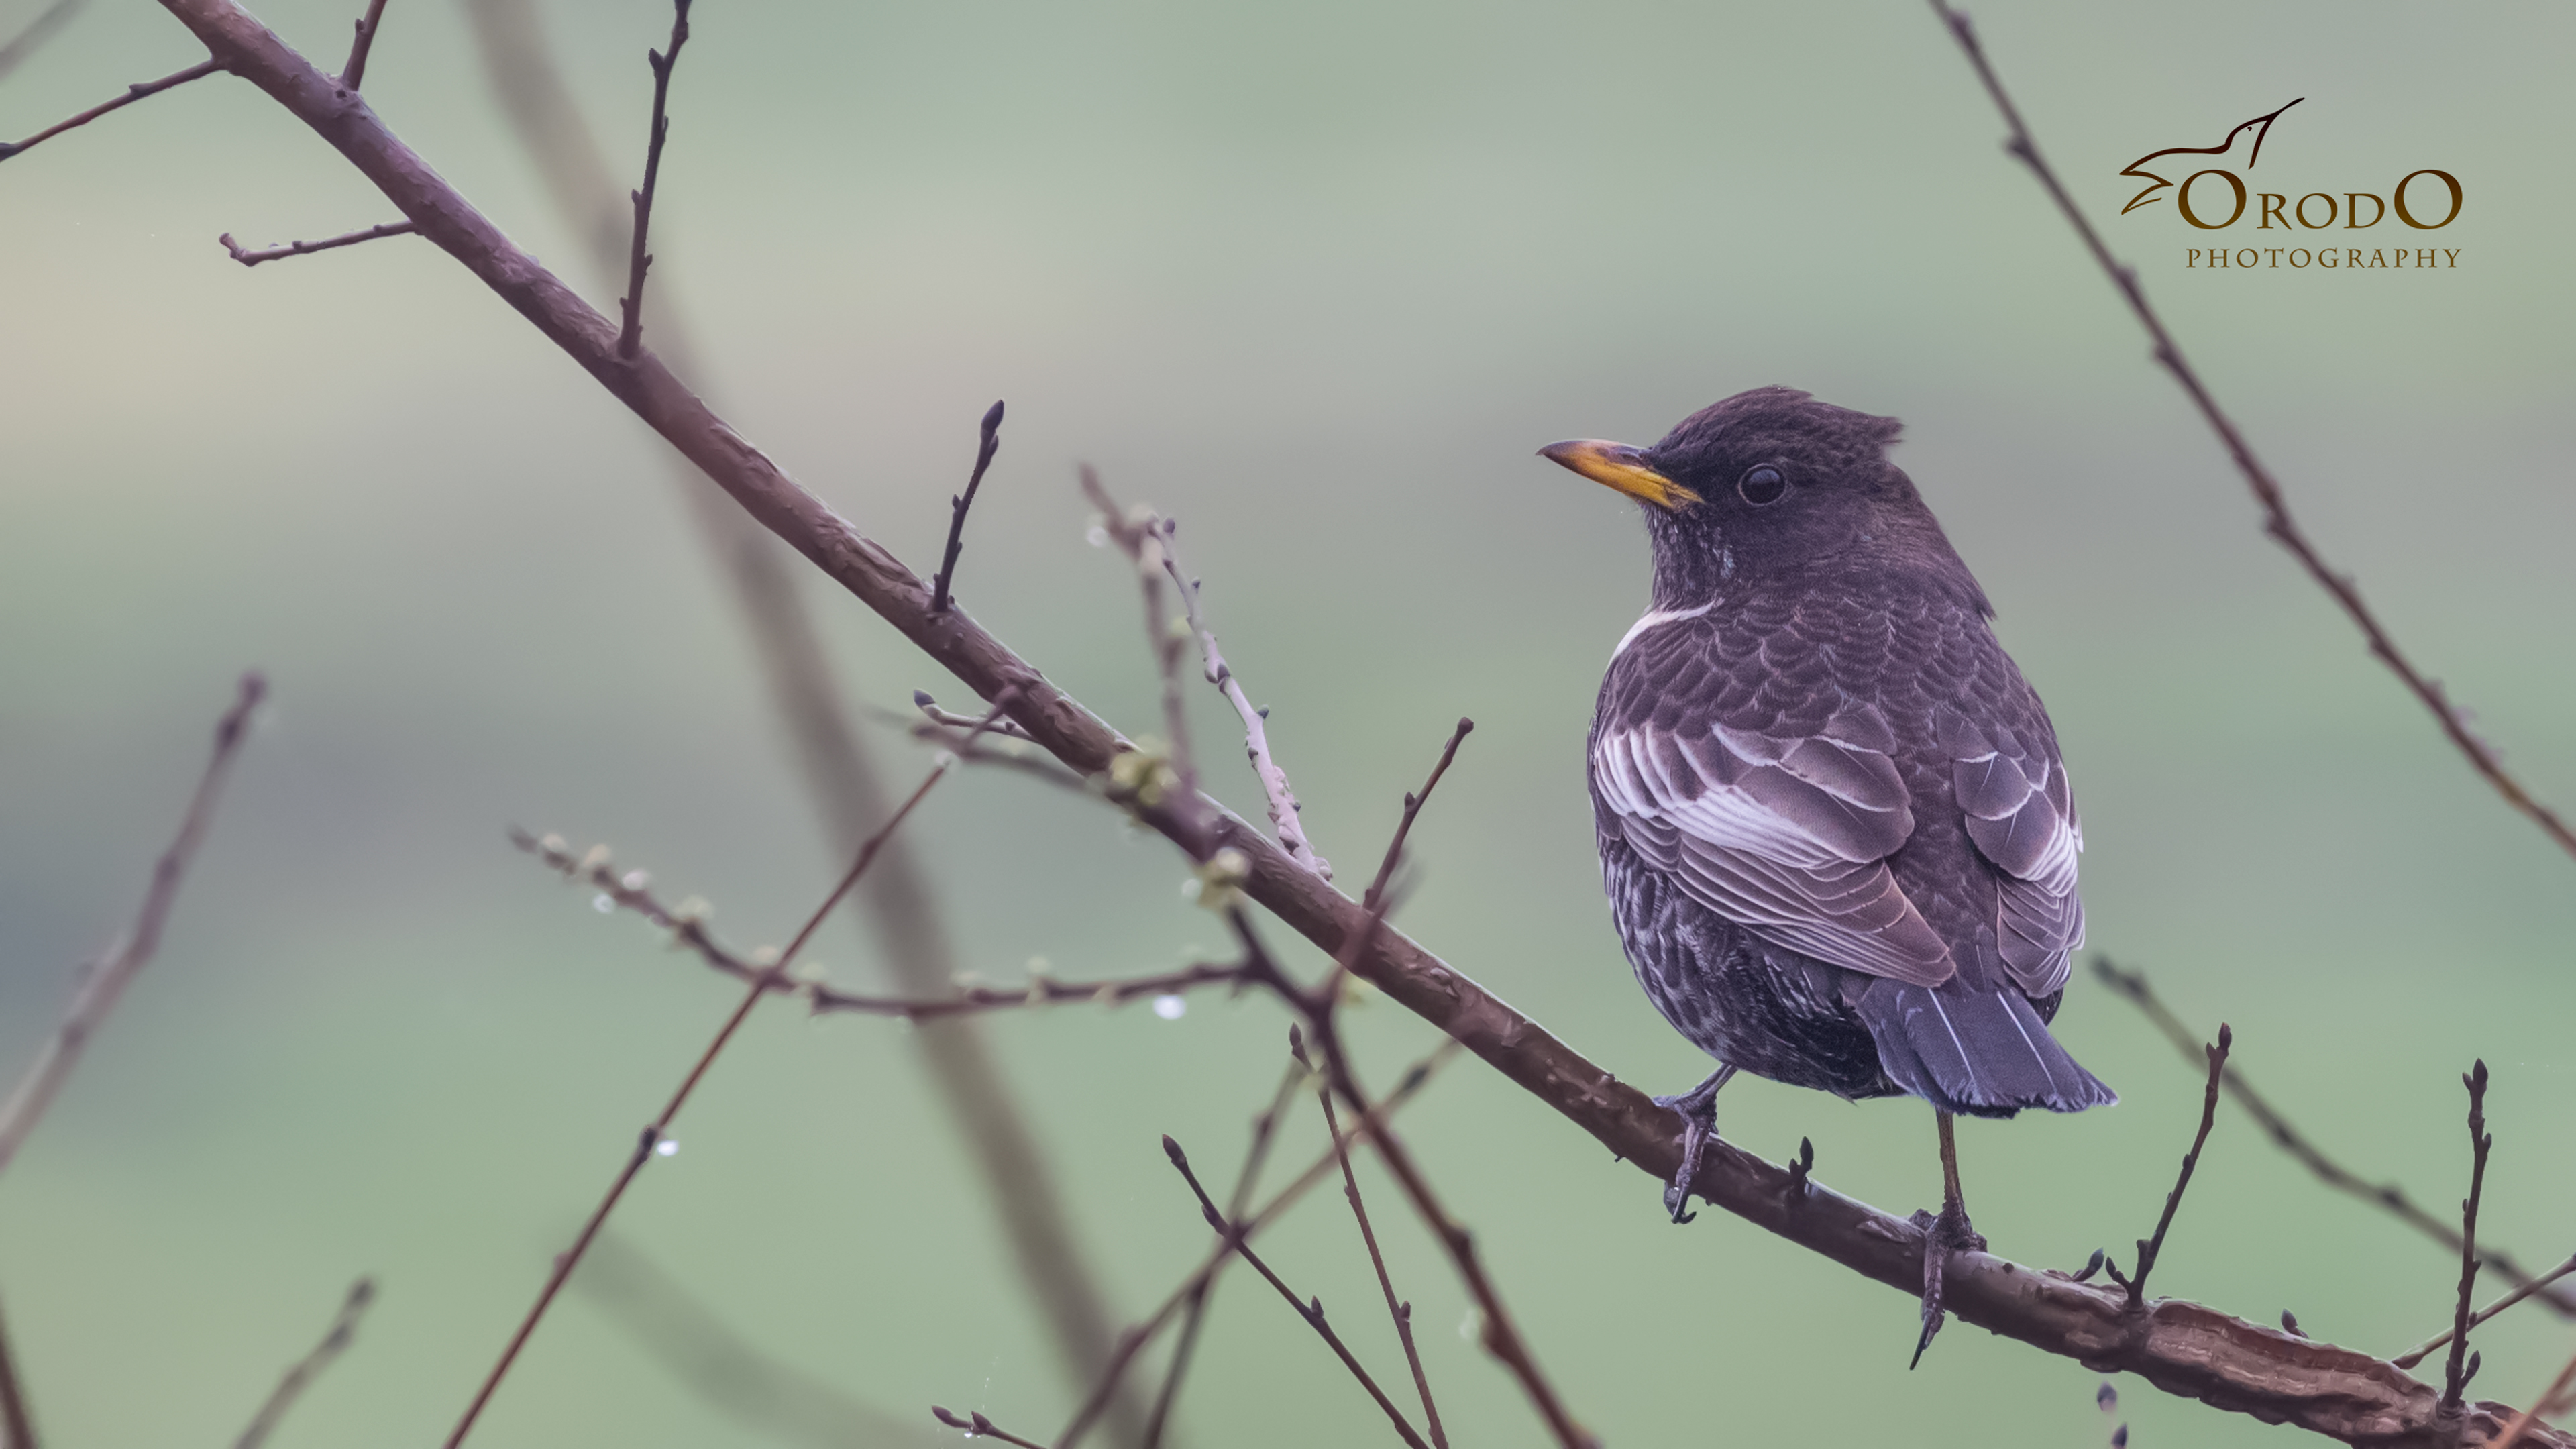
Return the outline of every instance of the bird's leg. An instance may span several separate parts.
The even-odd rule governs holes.
[[[1921,1303],[1922,1331],[1909,1369],[1914,1366],[1944,1323],[1943,1280],[1947,1259],[1956,1251],[1986,1249],[1986,1240],[1973,1229],[1965,1209],[1959,1181],[1952,1114],[1935,1109],[1944,1179],[1944,1206],[1937,1216],[1917,1210],[1912,1221],[1924,1231],[1923,1284]]]
[[[1691,1185],[1698,1174],[1707,1142],[1716,1135],[1714,1102],[1718,1092],[1738,1072],[1736,1066],[1722,1064],[1717,1071],[1688,1093],[1653,1099],[1657,1105],[1677,1111],[1685,1120],[1682,1164],[1664,1192],[1664,1202],[1675,1224],[1690,1222],[1696,1214],[1684,1211]]]

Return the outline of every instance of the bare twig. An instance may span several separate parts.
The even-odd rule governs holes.
[[[2362,631],[2371,654],[2388,667],[2434,716],[2452,743],[2511,806],[2531,819],[2566,852],[2576,856],[2576,832],[2505,770],[2495,751],[2474,733],[2462,711],[2448,701],[2440,682],[2424,677],[2400,651],[2392,637],[2362,599],[2353,576],[2332,569],[2290,513],[2284,490],[2215,400],[2147,300],[2135,269],[2118,263],[2039,151],[2038,145],[1987,58],[1969,17],[1941,0],[1929,2],[1962,49],[2010,129],[2005,150],[2030,168],[2153,341],[2153,358],[2174,377],[2226,449],[2263,510],[2265,533],[2289,552]]]
[[[2529,1407],[2515,1414],[2493,1440],[2488,1449],[2514,1449],[2540,1416],[2565,1412],[2570,1406],[2570,1385],[2576,1382],[2576,1357],[2571,1357],[2541,1396]]]
[[[234,1449],[258,1449],[315,1378],[349,1346],[359,1322],[374,1300],[376,1289],[372,1278],[361,1277],[352,1284],[325,1335],[309,1353],[290,1367],[235,1444]]]
[[[2467,1122],[2473,1149],[2472,1180],[2468,1197],[2462,1203],[2462,1263],[2442,1401],[2444,1409],[2456,1409],[2462,1404],[2464,1387],[2478,1370],[2479,1357],[2468,1352],[2467,1336],[2471,1325],[2472,1296],[2480,1264],[2476,1251],[2477,1220],[2482,1194],[2484,1173],[2493,1139],[2484,1129],[2483,1101],[2490,1074],[2481,1058],[2462,1079],[2470,1098]]]
[[[4,1315],[0,1315],[0,1449],[38,1449],[38,1444]]]
[[[5,160],[55,136],[82,126],[144,98],[215,73],[224,68],[219,62],[211,59],[154,81],[129,85],[125,94],[84,111],[15,143],[0,142],[0,160]]]
[[[352,47],[341,76],[341,84],[351,92],[360,91],[366,65],[379,28],[386,0],[368,0],[366,12],[356,23]]]
[[[0,46],[0,78],[4,78],[18,67],[28,56],[68,22],[85,0],[55,0],[16,35]]]
[[[932,1415],[941,1423],[953,1428],[964,1430],[968,1438],[985,1437],[996,1438],[1019,1449],[1048,1449],[1044,1445],[999,1428],[980,1411],[961,1417],[942,1407],[933,1406]]]
[[[2278,1145],[2331,1187],[2382,1208],[2455,1254],[2463,1245],[2455,1228],[2416,1205],[2397,1183],[2373,1184],[2338,1164],[2282,1116],[2231,1064],[2222,1075],[2222,1088]],[[2092,960],[2095,977],[2138,1007],[2196,1068],[2204,1064],[2202,1040],[2163,1003],[2142,971],[2125,970],[2102,954]],[[2535,1291],[2546,1306],[2563,1317],[2576,1317],[2576,1295],[2564,1289],[2539,1291],[2571,1271],[2566,1264],[2537,1279],[2504,1251],[2488,1247],[2482,1251],[2487,1269],[2524,1290],[2498,1309]],[[2424,1347],[2424,1353],[2448,1341],[2447,1329]],[[2411,1367],[2412,1358],[2393,1360],[2400,1367]]]
[[[1112,777],[1115,784],[1142,808],[1167,811],[1181,831],[1176,840],[1195,860],[1206,862],[1218,847],[1207,839],[1208,813],[1202,804],[1179,675],[1179,664],[1186,638],[1181,621],[1166,616],[1161,595],[1167,552],[1162,519],[1150,509],[1123,510],[1087,464],[1079,472],[1081,490],[1101,513],[1104,529],[1126,554],[1139,579],[1146,636],[1156,662],[1169,755],[1168,766],[1135,752],[1117,762],[1131,778]]]
[[[1054,1440],[1052,1449],[1074,1449],[1086,1432],[1096,1423],[1131,1361],[1192,1298],[1200,1293],[1233,1255],[1233,1244],[1221,1240],[1201,1263],[1145,1321],[1121,1335],[1111,1360],[1081,1406]],[[1410,1067],[1374,1112],[1363,1113],[1352,1129],[1249,1217],[1238,1217],[1241,1238],[1247,1241],[1290,1207],[1330,1171],[1339,1151],[1382,1130],[1385,1124],[1458,1049],[1458,1043],[1449,1039]]]
[[[2533,1279],[2510,1291],[2470,1317],[2468,1327],[2474,1328],[2576,1271],[2576,1256],[2572,1256]],[[2446,1328],[2415,1348],[2390,1360],[2398,1368],[2411,1368],[2452,1339],[2455,1326]],[[2495,1267],[2495,1257],[2491,1254],[2480,1260],[2489,1268]]]
[[[1225,1215],[1230,1222],[1242,1219],[1276,1136],[1276,1124],[1297,1085],[1312,1074],[1302,1059],[1302,1046],[1296,1024],[1290,1023],[1291,1059],[1266,1106],[1253,1120],[1245,1161],[1229,1197]],[[1213,1275],[1189,1294],[1183,1324],[1177,1336],[1145,1430],[1142,1449],[1157,1449],[1191,1362],[1214,1285]]]
[[[1316,852],[1302,822],[1302,807],[1272,752],[1266,731],[1267,709],[1255,709],[1218,646],[1215,635],[1205,621],[1201,600],[1201,580],[1183,568],[1175,549],[1176,521],[1165,517],[1154,524],[1161,544],[1162,565],[1178,591],[1189,628],[1201,644],[1205,677],[1232,703],[1245,729],[1247,756],[1264,793],[1267,812],[1280,841],[1291,857],[1327,881],[1332,878],[1331,864]]]
[[[615,352],[617,329],[535,258],[518,247],[366,108],[342,105],[332,82],[232,0],[160,0],[228,68],[252,81],[335,148],[446,250],[772,531],[981,696],[1021,688],[1010,714],[1063,765],[1082,776],[1106,775],[1134,746],[963,611],[931,616],[927,583],[795,480],[648,351],[628,362]],[[2437,1390],[2370,1356],[2289,1336],[2195,1303],[2165,1299],[2134,1315],[2121,1295],[1979,1254],[1961,1254],[1950,1266],[1944,1292],[1961,1319],[2105,1371],[2130,1371],[2171,1394],[2349,1439],[2367,1433],[2378,1449],[2447,1449],[2461,1434],[2501,1426],[2512,1411],[2479,1403],[2464,1418],[2438,1413]],[[1653,1180],[1667,1182],[1679,1163],[1670,1114],[1398,930],[1378,930],[1352,969]],[[1920,1235],[1903,1220],[1808,1181],[1793,1190],[1788,1172],[1721,1142],[1711,1147],[1690,1190],[1706,1201],[1902,1294],[1920,1293]],[[1129,799],[1138,821],[1180,844],[1232,846],[1244,859],[1239,888],[1325,952],[1338,952],[1368,913],[1290,858],[1271,838],[1202,796],[1185,813]],[[1134,1354],[1131,1335],[1120,1338],[1109,1359],[1121,1371]],[[2552,1449],[2573,1449],[2576,1438],[2541,1429]]]
[[[922,690],[915,690],[913,696],[914,705],[929,722],[950,729],[960,729],[972,726],[976,718],[941,708],[934,697]],[[996,724],[989,732],[998,737],[1028,742],[1032,739],[1023,728],[1006,720]]]
[[[640,348],[643,297],[647,271],[652,260],[647,250],[650,219],[658,181],[658,173],[669,127],[667,101],[670,78],[678,55],[689,36],[688,15],[693,0],[674,0],[674,19],[666,51],[648,51],[648,62],[654,77],[654,96],[646,162],[641,188],[631,194],[634,213],[630,252],[628,289],[621,302],[623,321],[617,344],[618,356],[633,361]]]
[[[978,453],[965,492],[952,497],[952,517],[941,565],[934,579],[931,613],[944,613],[948,610],[954,573],[962,548],[962,531],[982,479],[998,449],[998,432],[1006,406],[998,399],[981,419]]]
[[[745,1337],[644,1252],[612,1229],[596,1240],[570,1290],[593,1301],[665,1371],[711,1407],[747,1427],[816,1449],[929,1449],[934,1432],[863,1401],[773,1355]]]
[[[861,846],[856,860],[796,934],[784,952],[755,979],[653,1122],[642,1131],[625,1165],[566,1252],[558,1256],[545,1285],[446,1442],[447,1449],[460,1445],[613,1209],[648,1160],[665,1141],[668,1128],[697,1085],[762,996],[783,980],[799,952],[823,921],[864,874],[882,846],[949,770],[945,759],[930,772],[884,827]]]
[[[893,803],[877,762],[844,707],[839,664],[825,648],[800,586],[801,562],[680,452],[661,455],[740,613],[746,637],[812,804],[838,857],[845,858],[883,821]],[[1041,1310],[1051,1345],[1071,1383],[1091,1383],[1114,1346],[1111,1311],[1090,1256],[1063,1211],[1046,1141],[1031,1128],[982,1031],[966,1016],[923,1023],[911,1039],[940,1104],[981,1178],[1018,1275]],[[585,123],[554,60],[554,47],[530,0],[467,0],[466,8],[492,88],[604,291],[623,279],[632,214],[606,155]],[[890,841],[859,891],[853,912],[900,991],[916,998],[946,993],[960,964],[933,885],[904,836]],[[937,740],[970,764],[1000,763],[1086,795],[1084,779],[1049,758],[991,738],[968,744],[964,716]],[[654,354],[683,373],[698,373],[680,315],[667,296],[657,311]],[[1121,1398],[1110,1422],[1131,1443],[1143,1416],[1140,1404]]]
[[[1426,1428],[1435,1449],[1448,1449],[1448,1442],[1427,1379],[1413,1333],[1411,1303],[1398,1300],[1368,1216],[1347,1150],[1336,1153],[1347,1195],[1420,1398],[1426,1417]],[[1320,1086],[1317,1094],[1329,1131],[1337,1145],[1342,1139],[1330,1084]]]
[[[1399,1437],[1412,1449],[1428,1449],[1423,1440],[1327,1321],[1320,1299],[1302,1300],[1243,1239],[1242,1224],[1227,1219],[1199,1182],[1178,1142],[1167,1135],[1162,1139],[1166,1155],[1193,1191],[1211,1228],[1249,1265],[1313,1328],[1390,1420]]]
[[[2232,1029],[2222,1021],[2216,1044],[2204,1047],[2207,1070],[2203,1109],[2192,1147],[2183,1158],[2175,1186],[2168,1195],[2151,1239],[2137,1240],[2134,1278],[2124,1278],[2115,1264],[2105,1260],[2104,1266],[2113,1280],[2125,1290],[2131,1311],[2143,1309],[2145,1287],[2212,1127],[2221,1089],[2222,1076],[2232,1044]]]
[[[514,846],[537,857],[568,880],[594,886],[609,905],[632,912],[672,934],[675,943],[694,951],[711,968],[743,982],[765,982],[764,991],[797,996],[814,1014],[845,1012],[901,1018],[918,1023],[989,1011],[1059,1003],[1121,1004],[1135,999],[1184,992],[1201,986],[1242,983],[1240,966],[1203,962],[1161,973],[1099,981],[1065,982],[1040,973],[1019,987],[956,986],[951,995],[932,997],[892,997],[843,991],[812,980],[779,977],[772,962],[739,953],[719,943],[707,929],[705,907],[692,901],[670,906],[655,895],[643,871],[620,874],[603,846],[577,857],[559,836],[537,837],[514,827],[508,834]]]
[[[216,726],[212,754],[192,797],[176,837],[157,861],[152,880],[134,920],[100,957],[85,966],[67,1014],[0,1107],[0,1169],[5,1169],[76,1066],[86,1046],[131,981],[154,956],[184,876],[211,823],[213,811],[246,736],[249,719],[267,691],[264,678],[255,672],[241,677],[235,701]]]
[[[419,229],[413,222],[382,223],[362,230],[312,242],[296,241],[280,246],[254,250],[241,247],[229,232],[218,238],[233,260],[247,267],[274,260],[348,246],[384,237],[413,234]]]

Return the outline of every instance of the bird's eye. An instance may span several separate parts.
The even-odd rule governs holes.
[[[1787,487],[1786,479],[1778,468],[1764,464],[1748,470],[1739,481],[1738,492],[1745,502],[1756,507],[1772,504],[1783,496]]]

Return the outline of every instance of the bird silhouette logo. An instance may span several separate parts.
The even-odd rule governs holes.
[[[2250,171],[2259,157],[2260,148],[2271,126],[2281,115],[2305,98],[2299,98],[2270,113],[2253,118],[2234,127],[2220,145],[2205,147],[2174,147],[2152,152],[2131,163],[2120,172],[2121,176],[2141,179],[2150,183],[2123,206],[2122,214],[2159,198],[2159,193],[2175,184],[2170,179],[2143,168],[2161,158],[2176,156],[2223,156],[2229,153],[2240,138],[2251,132],[2254,139],[2244,166]]]

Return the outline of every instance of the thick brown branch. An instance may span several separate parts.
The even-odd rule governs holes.
[[[258,85],[337,149],[444,248],[771,529],[985,699],[1013,685],[1023,690],[1008,713],[1057,759],[1084,777],[1103,773],[1131,745],[957,608],[933,615],[928,585],[745,441],[647,350],[628,363],[616,355],[617,329],[505,236],[394,136],[361,100],[333,95],[333,83],[229,0],[161,0],[232,69]],[[2106,1371],[2131,1371],[2169,1392],[2383,1449],[2448,1449],[2455,1427],[2436,1423],[2435,1391],[2382,1361],[2172,1299],[2128,1315],[2123,1296],[1980,1254],[1959,1253],[1947,1271],[1948,1306],[1964,1320]],[[1669,1114],[1396,930],[1379,931],[1353,969],[1649,1176],[1666,1181],[1679,1163]],[[1691,1189],[1706,1201],[1911,1297],[1921,1286],[1921,1233],[1905,1222],[1717,1142]],[[1369,913],[1289,857],[1267,834],[1204,800],[1217,839],[1245,856],[1244,891],[1324,951],[1336,952]],[[1192,825],[1161,806],[1141,805],[1138,818],[1177,841]],[[2503,1424],[2502,1410],[2477,1404],[2467,1411],[2476,1433]],[[2576,1440],[2543,1430],[2539,1442],[2576,1449]],[[1134,1352],[1123,1339],[1113,1362],[1121,1369]]]
[[[158,80],[130,85],[125,94],[82,112],[15,143],[0,142],[0,160],[5,160],[55,136],[82,126],[144,98],[215,73],[225,67],[219,62],[211,59]]]
[[[211,823],[214,809],[246,737],[250,716],[264,697],[267,685],[261,675],[249,672],[238,683],[236,701],[216,726],[212,755],[189,803],[177,836],[156,863],[152,881],[132,923],[101,957],[85,966],[73,1000],[54,1033],[0,1107],[0,1169],[5,1169],[78,1063],[86,1045],[134,978],[154,956],[186,872]]]
[[[623,322],[617,345],[618,357],[632,361],[640,348],[644,288],[651,259],[647,249],[651,213],[656,195],[659,169],[669,127],[667,101],[671,75],[679,54],[689,35],[688,16],[692,0],[674,0],[674,20],[666,51],[648,51],[648,61],[654,77],[654,93],[646,162],[641,188],[633,193],[634,222],[631,234],[628,289],[621,302]]]
[[[368,0],[367,10],[356,23],[352,47],[341,76],[341,84],[353,92],[360,89],[371,49],[379,29],[386,0]]]
[[[2420,1208],[2397,1183],[2373,1184],[2338,1164],[2298,1130],[2230,1064],[2222,1075],[2223,1090],[2259,1125],[2278,1147],[2298,1160],[2327,1185],[2387,1211],[2455,1254],[2463,1246],[2455,1227]],[[2165,1005],[2142,972],[2123,969],[2106,956],[2096,955],[2092,964],[2096,978],[2138,1007],[2196,1068],[2204,1062],[2202,1040]],[[2482,1252],[2487,1269],[2520,1286],[2522,1291],[2489,1311],[2496,1311],[2532,1293],[2561,1317],[2576,1317],[2576,1295],[2562,1289],[2542,1290],[2571,1270],[2567,1263],[2538,1279],[2507,1254],[2490,1246]],[[2425,1353],[2449,1340],[2447,1330],[2420,1350]],[[2411,1367],[2421,1353],[2393,1360],[2400,1367]]]
[[[406,221],[380,224],[358,231],[314,242],[296,241],[280,246],[255,250],[242,248],[228,232],[218,238],[233,260],[247,267],[274,260],[348,246],[380,238],[415,233],[418,227]]]
[[[2566,852],[2576,856],[2576,832],[2504,769],[2494,750],[2475,734],[2461,711],[2449,702],[2439,682],[2422,676],[2361,597],[2353,576],[2332,569],[2290,513],[2285,492],[2211,394],[2144,295],[2136,270],[2117,262],[2047,162],[1985,54],[1969,17],[1941,0],[1929,1],[1968,59],[2010,129],[2005,149],[2031,170],[2152,339],[2154,359],[2173,376],[2225,448],[2264,512],[2264,533],[2290,552],[2362,632],[2371,654],[2388,667],[2434,716],[2455,747],[2513,808],[2527,815]]]
[[[311,1351],[289,1368],[235,1444],[234,1449],[256,1449],[265,1443],[280,1421],[318,1375],[350,1345],[359,1322],[373,1302],[376,1289],[372,1278],[361,1277],[352,1284],[326,1333]]]

